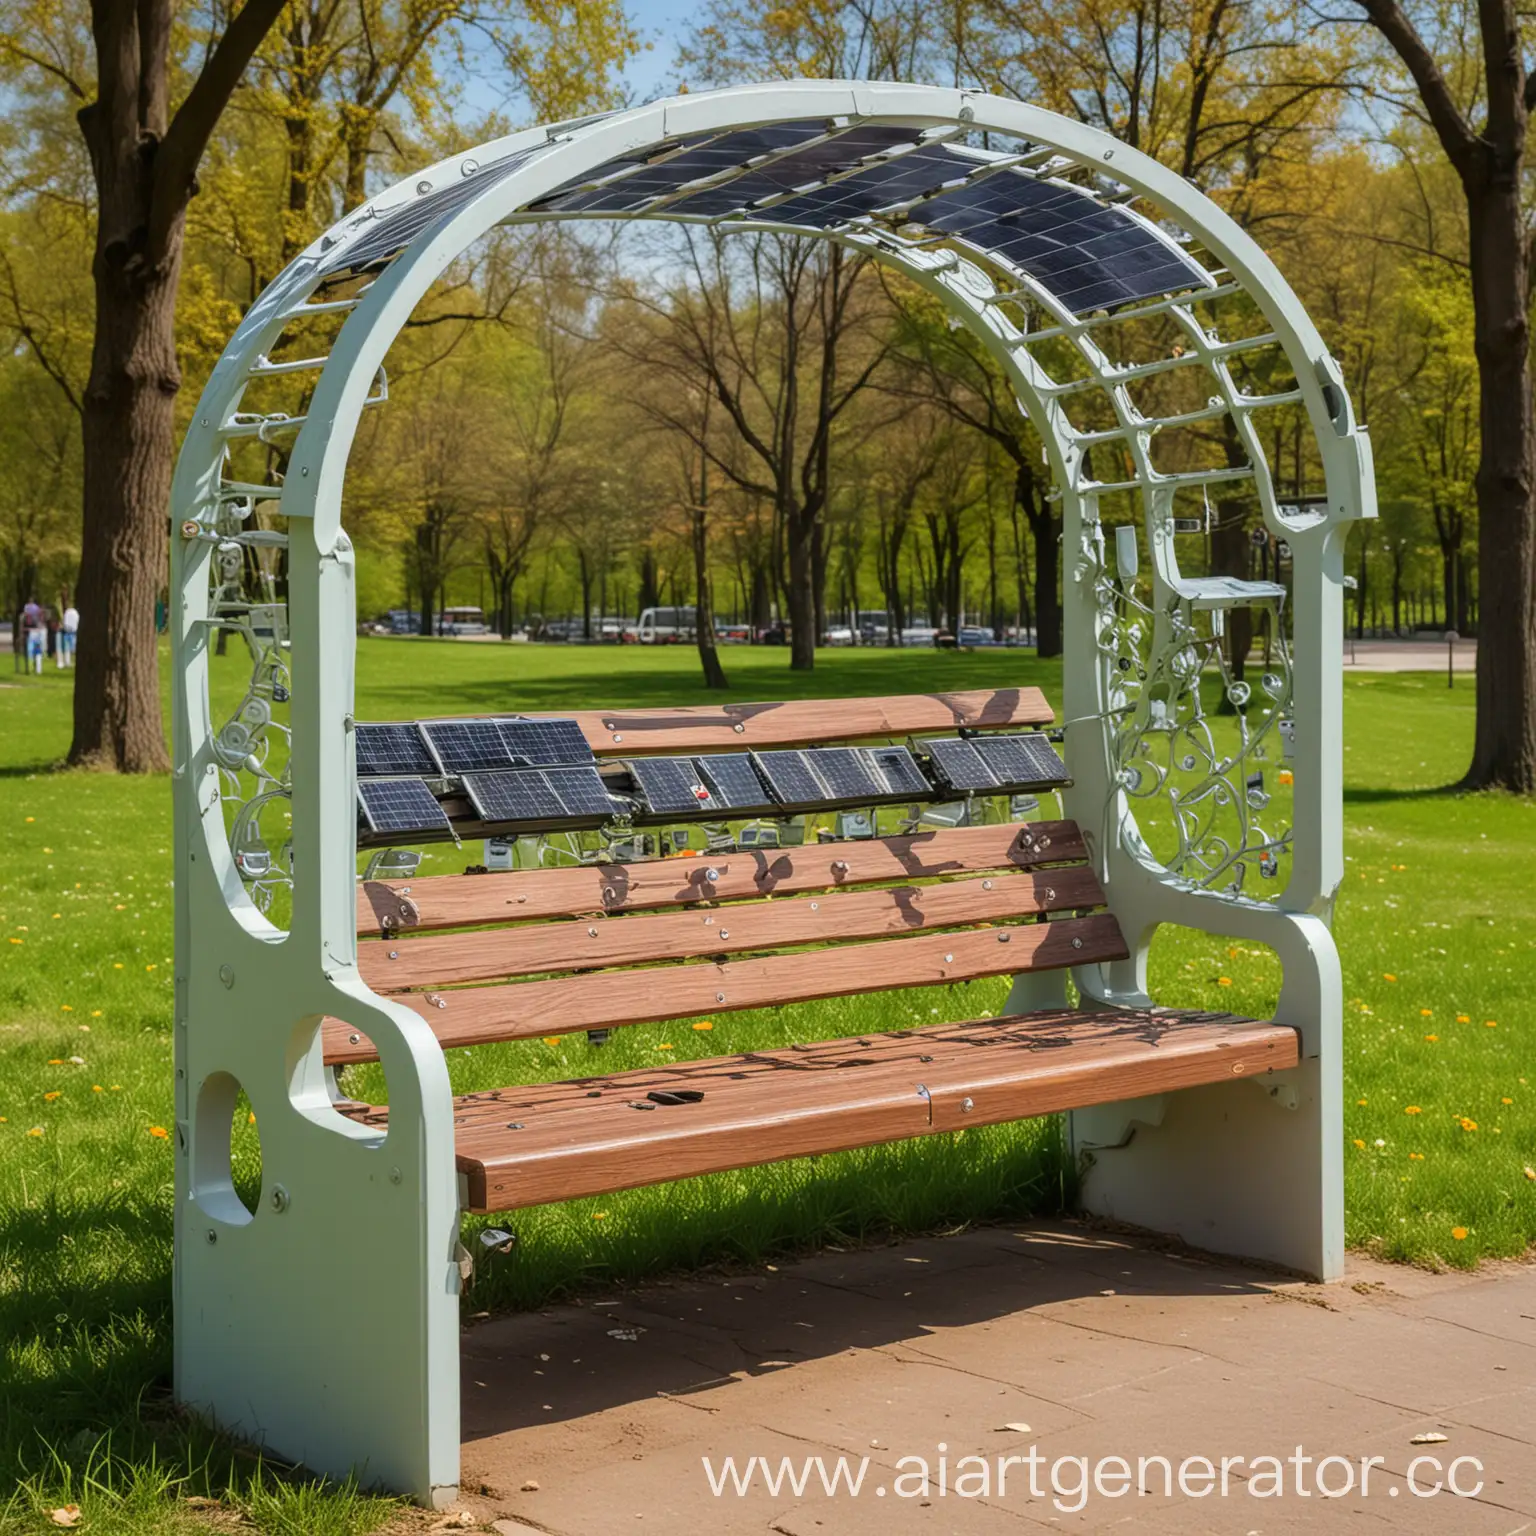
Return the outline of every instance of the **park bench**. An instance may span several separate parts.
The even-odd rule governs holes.
[[[796,81],[704,92],[514,134],[421,171],[350,212],[250,304],[191,415],[171,494],[176,940],[175,1397],[275,1455],[441,1505],[457,1493],[463,1216],[1059,1110],[1082,1211],[1329,1280],[1343,1271],[1342,981],[1329,919],[1342,875],[1341,649],[1345,535],[1374,509],[1370,445],[1323,339],[1269,258],[1228,216],[1170,170],[1094,129],[997,95],[890,83]],[[360,778],[354,679],[358,575],[342,512],[348,462],[364,412],[391,406],[386,355],[415,308],[481,237],[506,224],[661,218],[828,241],[897,272],[982,349],[1032,428],[1016,493],[1060,530],[1063,787],[1048,815],[1009,798],[1006,823],[938,802],[901,829],[844,795],[833,844],[731,819],[699,858],[633,859],[668,827],[657,815],[605,864],[405,878],[411,842],[389,818],[389,796],[433,819],[438,838],[507,833],[467,779],[407,763],[393,791]],[[920,697],[559,714],[595,758],[578,773],[594,824],[670,757],[834,753],[846,742],[910,744],[914,763],[944,739],[995,743],[1053,720],[1033,689],[943,693],[964,659],[928,650]],[[726,1048],[733,1014],[876,991],[892,999],[874,1033],[833,1040],[823,1024],[774,1049],[606,1074],[595,1042],[588,1079],[454,1097],[445,1053],[532,1035],[602,1037],[635,1022],[707,1017]],[[1281,983],[1265,1019],[1158,1006],[1162,929],[1200,935],[1177,1002],[1209,999],[1237,946],[1274,956]],[[1011,977],[1000,1013],[916,1027],[909,989]],[[235,631],[252,654],[250,684],[231,712],[209,661]],[[260,1133],[260,1197],[231,1160]],[[1259,572],[1239,557],[1250,534],[1261,541]],[[359,882],[362,843],[384,862]]]
[[[444,1050],[993,977],[1040,975],[1129,958],[1075,823],[1054,820],[966,826],[858,841],[642,862],[363,882],[358,891],[359,973],[369,986],[419,1012]],[[760,1163],[1124,1100],[1296,1066],[1297,1031],[1220,1012],[1053,1007],[592,1077],[464,1095],[453,1102],[455,1151],[467,1211],[499,1211]],[[600,756],[816,746],[1044,724],[1051,714],[1035,689],[987,693],[579,715],[586,740]],[[370,1040],[336,1018],[325,1024],[325,1060],[336,1068],[376,1059]],[[388,1109],[347,1104],[358,1123],[384,1130]]]

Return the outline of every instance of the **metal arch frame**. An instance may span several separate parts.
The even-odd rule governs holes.
[[[582,172],[672,137],[802,119],[871,121],[1012,135],[1112,176],[1176,217],[1226,268],[1218,292],[1245,291],[1271,327],[1267,338],[1217,343],[1190,310],[1202,292],[1139,306],[1138,314],[1171,310],[1237,423],[1269,529],[1289,540],[1294,556],[1297,827],[1292,875],[1278,903],[1239,899],[1173,881],[1142,846],[1110,753],[1111,682],[1098,655],[1094,586],[1105,566],[1099,497],[1134,487],[1151,524],[1155,499],[1209,476],[1159,475],[1127,382],[1178,362],[1118,368],[1094,339],[1104,317],[1074,315],[1022,271],[1003,291],[958,240],[907,243],[860,219],[832,231],[736,220],[733,225],[843,240],[895,265],[934,295],[993,352],[1041,438],[1063,503],[1068,811],[1084,825],[1134,959],[1074,973],[1086,1001],[1147,1001],[1147,957],[1153,932],[1167,922],[1271,945],[1285,967],[1277,1018],[1301,1030],[1306,1062],[1270,1104],[1240,1083],[1072,1116],[1089,1208],[1327,1278],[1342,1269],[1341,985],[1328,916],[1342,872],[1341,757],[1342,540],[1349,521],[1374,514],[1369,442],[1353,420],[1338,367],[1276,267],[1235,223],[1166,168],[1095,130],[1023,104],[962,89],[800,80],[679,98],[594,119],[529,130],[444,161],[373,199],[297,258],[251,306],[207,383],[184,444],[172,490],[176,857],[176,1396],[292,1459],[444,1504],[458,1484],[458,1206],[448,1079],[441,1049],[418,1015],[369,991],[355,970],[354,560],[340,517],[344,470],[361,413],[375,399],[387,349],[427,290],[475,239]],[[294,909],[281,932],[250,903],[226,841],[208,690],[209,574],[220,504],[256,494],[278,500],[289,531]],[[1294,373],[1327,480],[1327,508],[1302,519],[1278,508],[1250,411],[1224,363],[1232,351],[1278,345]],[[418,194],[520,153],[526,159],[413,238],[355,298],[307,303],[350,244]],[[238,408],[253,377],[317,368],[306,415],[279,425],[296,433],[283,487],[236,485],[222,478],[227,444],[268,429]],[[334,1112],[317,1032],[323,1015],[339,1016],[374,1039],[388,1080],[391,1116],[382,1140]],[[253,1217],[234,1194],[229,1168],[229,1120],[238,1084],[258,1113],[264,1157],[262,1200]],[[328,357],[270,364],[264,354],[296,317],[332,310],[349,312]],[[1057,384],[1028,348],[1051,335],[1069,339],[1089,370],[1086,381]],[[1098,485],[1085,474],[1084,448],[1113,437],[1126,446],[1135,481]],[[1103,390],[1117,425],[1094,433],[1073,428],[1061,399],[1083,387]],[[1007,313],[1012,292],[1055,316],[1051,330],[1024,334]],[[357,1354],[348,1359],[331,1315],[343,1307]],[[1018,1006],[1050,1000],[1020,982]]]

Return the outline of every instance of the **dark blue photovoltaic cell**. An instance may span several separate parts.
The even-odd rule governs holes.
[[[826,123],[817,121],[771,125],[693,141],[677,152],[650,165],[646,161],[663,152],[661,148],[611,162],[583,176],[571,190],[559,189],[531,206],[540,210],[623,212],[690,182],[744,165],[748,161],[826,133]],[[622,173],[622,178],[608,186],[581,191],[579,187]]]
[[[1001,171],[976,184],[942,193],[913,211],[913,220],[928,228],[955,236],[1036,278],[1068,308],[1078,313],[1210,282],[1201,268],[1124,210],[1102,205],[1085,191],[1013,171]]]
[[[764,214],[776,222],[823,227],[917,198],[969,170],[940,145],[922,146],[889,160],[878,162],[843,180],[775,205]]]
[[[450,213],[458,211],[549,147],[545,142],[512,154],[465,177],[448,169],[440,175],[456,175],[456,179],[409,202],[378,214],[361,234],[322,259],[319,271],[327,277],[343,271],[357,271],[396,255],[431,225]]]
[[[555,196],[534,206],[563,212],[618,213],[637,208],[654,197],[675,192],[683,186],[807,139],[820,139],[828,130],[823,122],[780,125],[772,134],[797,134],[777,144],[765,141],[769,130],[756,129],[725,136],[624,176],[607,187]],[[915,130],[871,125],[846,130],[823,142],[813,142],[743,174],[722,187],[692,193],[671,204],[667,210],[712,216],[732,212],[759,200],[819,182],[829,175],[846,170],[870,155],[914,142]]]

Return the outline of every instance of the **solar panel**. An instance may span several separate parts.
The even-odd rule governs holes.
[[[799,805],[820,803],[830,797],[815,773],[805,752],[792,750],[779,750],[752,754],[754,762],[775,801],[781,805]]]
[[[503,768],[511,765],[511,756],[497,719],[424,722],[419,728],[442,772],[452,775]]]
[[[932,794],[932,789],[907,748],[902,746],[885,746],[867,749],[867,755],[876,774],[883,781],[889,793],[903,796],[926,797]]]
[[[701,757],[695,760],[702,779],[716,804],[732,810],[759,810],[772,807],[773,801],[762,783],[749,755],[743,754],[721,754]]]
[[[437,766],[423,742],[415,723],[359,723],[355,728],[356,772],[361,777],[404,776],[431,776],[437,773]]]
[[[808,754],[814,772],[826,787],[830,799],[841,801],[866,800],[882,796],[887,792],[884,783],[875,776],[871,766],[862,753],[853,748],[829,748],[816,750]]]
[[[714,808],[714,802],[707,787],[701,781],[692,759],[659,757],[630,760],[626,765],[636,782],[651,812],[664,814],[695,811]]]
[[[549,147],[545,142],[517,151],[469,176],[446,169],[439,173],[443,184],[391,207],[377,209],[355,237],[321,259],[320,272],[327,277],[343,271],[357,271],[396,255],[432,224],[461,209]]]
[[[509,769],[465,775],[463,783],[478,816],[488,822],[542,821],[559,820],[565,818],[565,808],[558,794],[541,771],[533,769]]]
[[[575,720],[529,720],[503,719],[496,723],[514,765],[542,766],[547,765],[586,764],[595,761],[592,749]]]
[[[365,822],[370,831],[377,833],[413,835],[451,831],[446,814],[421,779],[409,778],[363,780],[358,786],[358,799]]]
[[[1064,764],[1042,732],[1029,734],[979,737],[970,743],[994,774],[1001,785],[1007,788],[1032,788],[1063,783],[1069,778]]]
[[[559,766],[544,769],[544,777],[559,798],[566,813],[571,817],[608,819],[613,813],[613,806],[596,766]]]
[[[1193,286],[1210,286],[1209,273],[1149,224],[1123,208],[1104,205],[1088,191],[1062,182],[1010,169],[938,195],[912,210],[913,221],[960,238],[1034,277],[1067,307],[1078,313]]]
[[[937,775],[943,784],[956,791],[992,790],[997,789],[997,779],[972,742],[961,738],[937,738],[925,741],[921,746],[930,757]]]

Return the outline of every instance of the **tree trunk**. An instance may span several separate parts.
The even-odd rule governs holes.
[[[174,402],[180,383],[174,338],[174,308],[181,261],[181,236],[178,228],[169,258],[157,269],[148,269],[99,235],[93,270],[96,307],[96,335],[82,415],[84,445],[83,524],[78,604],[81,615],[74,693],[74,731],[69,764],[133,772],[162,771],[170,766],[163,733],[157,663],[156,598],[166,579],[166,519],[175,435]]]
[[[787,599],[791,632],[791,670],[811,671],[815,664],[816,620],[813,546],[815,524],[791,515],[793,521],[786,519],[786,535],[788,546],[789,576]]]
[[[1481,455],[1476,478],[1479,518],[1478,595],[1481,613],[1476,680],[1477,704],[1473,760],[1462,783],[1469,788],[1500,787],[1522,794],[1536,793],[1536,509],[1536,431],[1533,427],[1527,301],[1529,252],[1521,200],[1520,154],[1468,200],[1476,353],[1479,371]]]

